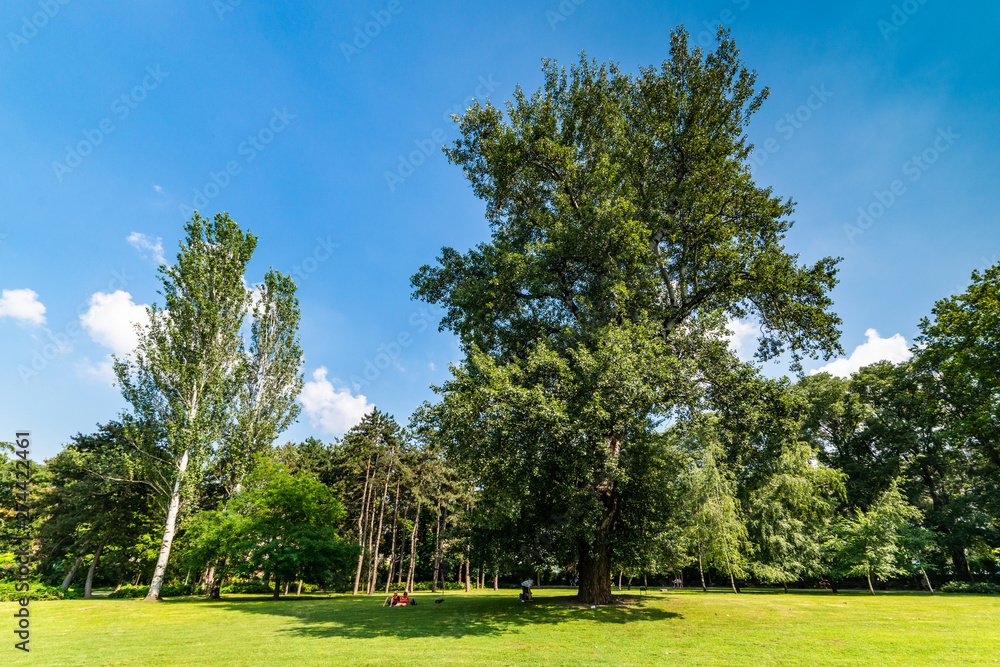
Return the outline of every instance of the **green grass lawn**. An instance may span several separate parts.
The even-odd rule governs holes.
[[[14,603],[0,603],[3,642],[0,664],[65,665],[465,665],[473,664],[578,665],[961,665],[1000,665],[1000,597],[887,593],[875,597],[860,593],[702,592],[698,589],[627,597],[630,604],[593,610],[569,605],[571,589],[540,589],[533,603],[519,604],[516,591],[446,592],[444,604],[433,604],[434,595],[417,593],[418,607],[382,608],[382,597],[341,596],[283,599],[275,603],[265,596],[227,596],[215,603],[195,598],[178,598],[158,603],[106,599],[31,602],[31,654],[13,649]]]

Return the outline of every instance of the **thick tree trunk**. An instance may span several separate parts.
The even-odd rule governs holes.
[[[581,547],[578,564],[579,572],[579,583],[578,598],[581,602],[592,605],[606,605],[612,601],[611,589],[610,550],[606,544],[598,544],[595,548],[596,553],[591,554],[587,546]]]
[[[495,570],[494,585],[494,591],[498,591],[499,589],[499,581],[498,583],[499,575],[499,570],[498,566]]]
[[[960,546],[956,546],[951,549],[951,556],[956,577],[965,581],[972,581],[972,575],[968,563],[964,548]]]
[[[788,592],[788,587],[787,582],[782,581],[783,589],[783,591],[786,595]]]
[[[364,543],[365,531],[364,531],[366,507],[368,493],[372,454],[370,454],[366,467],[366,475],[361,502],[358,524],[359,536],[358,535],[359,553],[357,566],[353,588],[353,595],[357,595],[364,558]]]
[[[619,576],[618,578],[617,587],[618,591],[622,591],[623,570],[620,570]]]
[[[176,528],[176,522],[180,507],[181,486],[185,475],[189,460],[190,450],[186,450],[183,454],[179,463],[177,478],[174,484],[168,507],[168,512],[159,554],[148,593],[144,599],[148,601],[159,601],[159,593],[163,583]]]
[[[85,556],[81,553],[76,559],[72,567],[64,579],[60,587],[64,589],[68,589],[80,566],[84,557]]]
[[[302,591],[303,585],[303,580],[299,578],[296,594],[296,596],[300,596]]]
[[[272,599],[274,600],[278,600],[280,591],[280,578],[275,575],[274,580],[273,594]]]
[[[92,599],[92,586],[94,574],[97,566],[100,560],[103,549],[110,536],[110,531],[102,540],[96,549],[93,560],[89,568],[85,583],[84,597],[87,599]]]

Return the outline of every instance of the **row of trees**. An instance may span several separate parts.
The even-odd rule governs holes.
[[[976,275],[967,293],[937,303],[907,364],[876,364],[844,380],[821,374],[792,382],[765,378],[756,363],[743,363],[728,350],[726,322],[735,317],[760,323],[757,362],[789,355],[795,371],[806,356],[828,358],[842,352],[830,292],[837,282],[836,257],[804,264],[783,246],[795,206],[752,180],[745,127],[767,96],[723,29],[716,50],[704,54],[681,28],[672,34],[669,60],[633,75],[583,58],[568,71],[546,61],[542,88],[529,96],[519,89],[506,110],[476,102],[460,117],[461,138],[445,151],[485,203],[492,238],[465,253],[448,248],[411,278],[415,297],[444,307],[441,328],[458,334],[464,354],[434,403],[420,406],[405,429],[377,410],[330,447],[314,440],[273,451],[273,441],[297,417],[302,363],[294,282],[272,269],[256,289],[247,288],[244,273],[257,241],[224,214],[188,221],[175,265],[160,267],[165,304],[151,308],[134,357],[116,360],[115,371],[131,411],[93,436],[80,436],[50,465],[51,487],[39,501],[41,545],[59,571],[113,557],[129,575],[156,552],[148,599],[157,599],[164,580],[198,573],[209,594],[225,576],[264,574],[276,582],[340,577],[348,560],[352,590],[371,594],[393,581],[411,588],[424,570],[435,589],[447,566],[478,578],[526,569],[571,571],[580,580],[579,599],[592,605],[610,602],[612,574],[717,569],[735,589],[744,577],[782,583],[817,577],[889,577],[918,567],[961,578],[995,570],[998,545],[1000,266]],[[176,538],[184,558],[170,558]]]

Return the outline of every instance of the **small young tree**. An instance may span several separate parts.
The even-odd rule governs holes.
[[[903,545],[914,523],[920,520],[923,516],[920,510],[906,502],[898,488],[898,481],[894,480],[890,486],[867,511],[857,511],[854,515],[837,526],[834,535],[834,545],[847,576],[866,576],[870,593],[875,596],[872,580],[872,576],[885,578],[893,575],[907,573],[910,569],[905,565],[908,555]]]
[[[227,526],[232,533],[232,541],[228,549],[236,568],[246,573],[264,572],[274,577],[274,599],[279,598],[279,584],[299,578],[312,581],[327,582],[346,572],[356,554],[356,550],[338,537],[335,526],[343,514],[343,507],[326,486],[312,476],[304,473],[293,474],[283,465],[264,459],[247,479],[247,488],[232,499],[225,513],[233,517],[230,524],[223,520],[214,524]],[[205,531],[210,539],[215,535],[212,531]]]

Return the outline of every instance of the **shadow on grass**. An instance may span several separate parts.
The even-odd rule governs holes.
[[[301,636],[319,638],[374,638],[390,636],[401,639],[435,637],[495,636],[533,627],[546,626],[555,627],[564,622],[584,618],[607,624],[618,624],[652,622],[683,618],[680,614],[662,608],[663,599],[658,606],[651,597],[626,606],[585,609],[566,606],[561,599],[539,596],[531,603],[523,604],[512,594],[445,596],[443,604],[434,603],[440,596],[416,596],[417,605],[403,608],[382,607],[383,596],[343,597],[310,600],[292,599],[275,602],[267,599],[227,599],[214,603],[228,610],[242,613],[268,615],[296,619],[300,624],[282,631]]]

